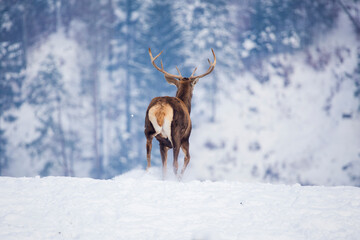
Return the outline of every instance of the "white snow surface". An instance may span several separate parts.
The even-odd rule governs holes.
[[[149,172],[134,170],[110,180],[97,180],[85,178],[48,177],[22,178],[0,177],[0,239],[6,240],[15,239],[137,239],[281,239],[325,239],[360,239],[360,188],[352,187],[332,187],[289,185],[279,185],[259,183],[249,183],[221,181],[217,182],[193,180],[188,176],[180,182],[170,177],[164,181],[160,179],[161,173],[160,169],[154,168]]]

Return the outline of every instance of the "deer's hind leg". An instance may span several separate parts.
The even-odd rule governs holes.
[[[147,155],[147,166],[146,170],[148,171],[151,166],[151,155],[152,145],[152,141],[153,137],[152,136],[148,136],[150,137],[147,137],[146,147]]]
[[[173,170],[175,175],[177,175],[178,169],[178,157],[181,145],[179,140],[177,139],[179,138],[173,137]]]
[[[184,173],[186,168],[189,163],[190,159],[189,146],[189,141],[187,140],[182,143],[181,148],[185,156],[184,158],[184,162],[183,169],[182,167],[180,178]]]
[[[166,177],[167,165],[167,154],[169,147],[165,146],[165,145],[160,143],[160,152],[162,161],[162,165],[163,179],[167,178]]]

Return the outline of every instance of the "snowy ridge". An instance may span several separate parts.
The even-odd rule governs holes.
[[[160,180],[160,169],[155,168],[149,173],[137,169],[110,180],[98,180],[83,178],[50,177],[44,178],[0,178],[0,239],[168,239],[334,239],[360,239],[360,189],[355,187],[305,187],[298,185],[278,185],[255,183],[198,181],[189,178],[180,183],[172,179],[165,181]]]

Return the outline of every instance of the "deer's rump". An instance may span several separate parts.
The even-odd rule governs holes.
[[[191,127],[191,122],[188,111],[185,105],[178,97],[157,97],[152,100],[147,110],[145,122],[150,121],[152,128],[149,132],[145,132],[146,135],[150,135],[155,136],[158,141],[169,148],[173,148],[173,141],[174,137],[186,138],[190,135]],[[177,126],[176,128],[173,126]]]

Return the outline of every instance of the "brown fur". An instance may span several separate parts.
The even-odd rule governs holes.
[[[145,134],[148,138],[155,134],[155,130],[151,123],[149,119],[149,110],[154,107],[158,106],[163,106],[161,105],[168,104],[173,110],[174,115],[172,121],[171,128],[172,138],[177,137],[184,138],[189,137],[191,130],[191,121],[189,112],[186,106],[182,100],[176,97],[170,97],[166,96],[164,97],[156,97],[151,101],[147,110],[145,121]],[[154,114],[157,118],[157,122],[161,127],[163,123],[163,118],[165,115],[165,111],[158,111]],[[158,107],[159,110],[162,107]]]
[[[155,115],[157,120],[157,121],[159,125],[159,126],[163,126],[164,120],[165,112],[159,111],[158,112],[157,111]]]
[[[182,175],[190,160],[189,147],[189,139],[192,127],[190,118],[191,102],[193,86],[190,81],[179,81],[177,95],[178,97],[155,97],[150,103],[147,110],[145,120],[145,130],[144,132],[147,139],[146,150],[147,148],[147,157],[148,163],[147,168],[151,167],[151,156],[152,140],[154,136],[159,141],[161,154],[163,165],[164,176],[167,163],[167,150],[173,148],[173,155],[174,159],[173,166],[175,174],[177,174],[178,168],[178,160],[177,160],[180,148],[182,149],[185,155],[184,162],[184,166],[181,172]],[[149,110],[154,108],[157,109],[162,109],[166,104],[173,109],[173,117],[171,125],[171,134],[172,144],[169,139],[165,139],[161,134],[155,136],[156,132],[149,119]],[[158,110],[155,114],[158,123],[161,127],[165,115],[164,111]]]
[[[147,139],[146,145],[147,153],[147,169],[149,169],[151,165],[151,158],[152,140],[154,136],[159,142],[160,146],[160,150],[163,166],[163,176],[165,178],[167,162],[167,152],[171,147],[173,150],[173,165],[174,173],[177,174],[178,168],[178,156],[180,148],[182,149],[185,155],[184,162],[180,177],[182,176],[190,160],[189,147],[189,139],[192,127],[191,124],[190,114],[191,110],[191,102],[193,89],[199,79],[211,73],[215,67],[216,63],[216,57],[213,49],[211,49],[215,60],[211,63],[208,59],[210,65],[208,70],[203,74],[195,76],[196,67],[189,79],[182,76],[178,68],[177,68],[179,75],[174,75],[165,71],[161,61],[161,69],[156,65],[155,60],[160,56],[162,52],[153,57],[150,47],[149,50],[149,55],[151,59],[151,62],[156,69],[164,74],[165,79],[168,83],[176,86],[177,90],[176,97],[155,97],[150,103],[146,112],[145,121],[145,128],[144,132]],[[164,126],[164,119],[168,120]],[[169,122],[171,122],[170,130],[169,129]]]
[[[169,121],[173,121],[172,120],[173,111],[170,105],[165,102],[158,103],[160,104],[156,104],[150,108],[153,109],[155,117],[159,126],[163,126],[164,122],[164,118],[167,117]]]

